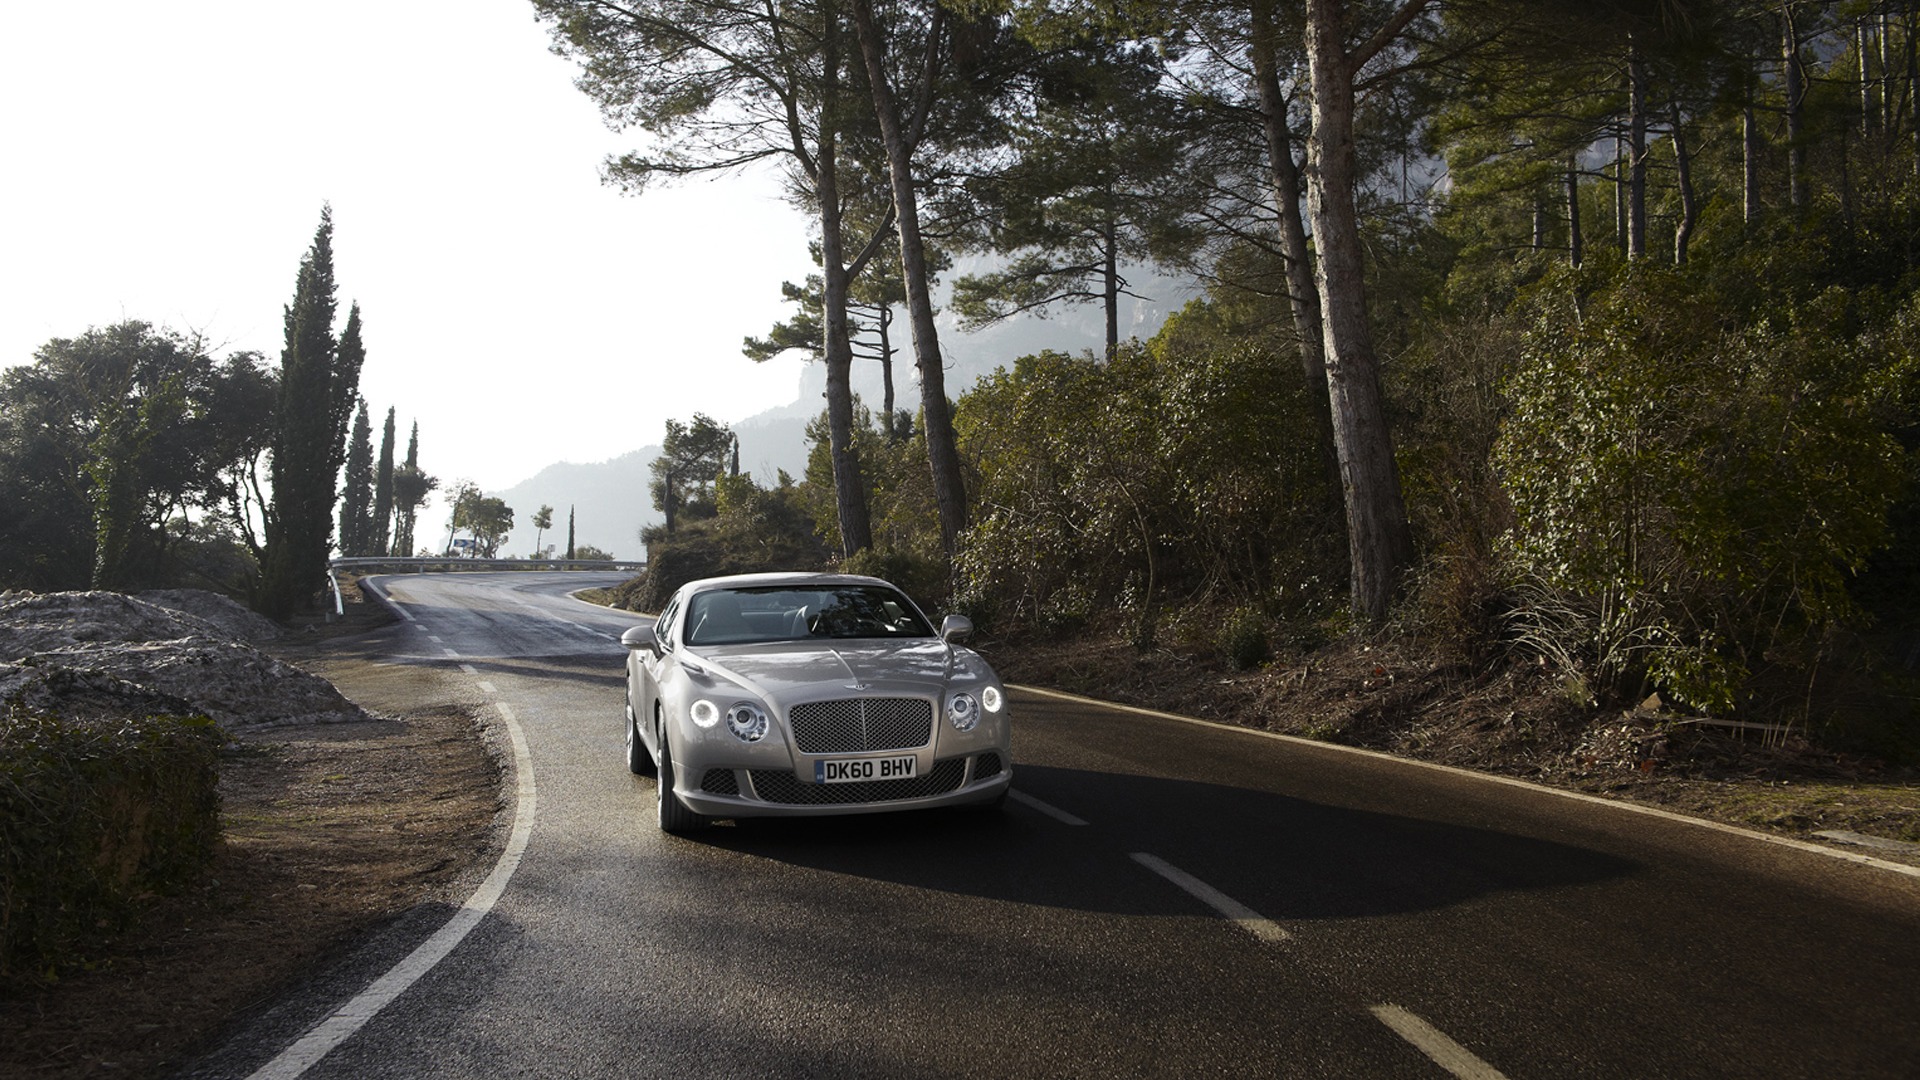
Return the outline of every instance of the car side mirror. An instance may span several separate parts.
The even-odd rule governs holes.
[[[621,644],[630,651],[645,649],[657,653],[657,640],[654,627],[648,623],[629,628],[620,637]]]
[[[961,615],[948,615],[941,624],[941,638],[950,643],[956,643],[964,641],[974,633],[974,625],[968,617]]]

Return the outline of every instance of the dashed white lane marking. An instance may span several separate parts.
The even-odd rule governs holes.
[[[458,651],[443,646],[443,653],[448,657],[458,659],[461,655]]]
[[[514,825],[507,845],[490,876],[441,929],[357,996],[336,1009],[332,1015],[252,1075],[251,1080],[294,1080],[351,1036],[450,953],[496,905],[524,855],[534,821],[537,795],[526,736],[511,708],[504,702],[494,703],[506,723],[513,751],[517,780]]]
[[[437,644],[444,644],[443,639],[438,635],[430,633],[428,635],[428,640]]]
[[[490,695],[498,693],[495,687],[490,681],[484,680],[480,680],[477,684],[480,689],[485,693]]]
[[[1236,923],[1263,942],[1278,944],[1290,940],[1291,936],[1284,928],[1202,881],[1149,853],[1137,852],[1130,855],[1132,859],[1174,884]]]
[[[473,676],[477,675],[477,669],[470,664],[462,663],[460,666],[461,671],[468,676]]]
[[[1010,790],[1007,795],[1014,801],[1069,826],[1087,826],[1088,822],[1066,811],[1057,808],[1019,790]]]
[[[1506,1080],[1504,1074],[1470,1052],[1420,1017],[1397,1005],[1380,1004],[1369,1007],[1373,1015],[1444,1069],[1461,1080]]]

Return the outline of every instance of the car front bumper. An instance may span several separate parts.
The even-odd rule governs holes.
[[[732,768],[710,767],[676,776],[676,791],[691,811],[712,818],[784,817],[863,814],[993,803],[1003,798],[1011,785],[1011,758],[1004,749],[991,749],[978,753],[935,761],[930,769],[910,779],[865,781],[840,784],[818,784],[788,768]]]

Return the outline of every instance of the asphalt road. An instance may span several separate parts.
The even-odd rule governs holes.
[[[1916,1077],[1920,1064],[1920,878],[1722,830],[1368,755],[1025,692],[1015,693],[1015,795],[1001,816],[904,815],[721,826],[694,840],[665,837],[652,826],[652,781],[629,774],[622,759],[619,631],[636,620],[564,598],[593,574],[472,574],[386,578],[404,619],[366,645],[394,662],[445,665],[464,673],[521,740],[521,827],[495,875],[463,912],[423,912],[262,1019],[258,1030],[188,1072],[191,1076],[424,1077],[1712,1077]]]

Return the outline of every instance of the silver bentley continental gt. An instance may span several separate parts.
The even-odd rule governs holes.
[[[637,774],[655,772],[659,828],[675,834],[702,828],[710,819],[866,813],[950,806],[998,806],[1011,785],[1009,707],[1003,684],[981,656],[959,644],[973,629],[963,616],[948,616],[937,634],[925,615],[897,588],[877,578],[825,574],[758,574],[694,581],[677,590],[655,623],[632,628],[621,637],[626,650],[626,738],[628,767]]]

